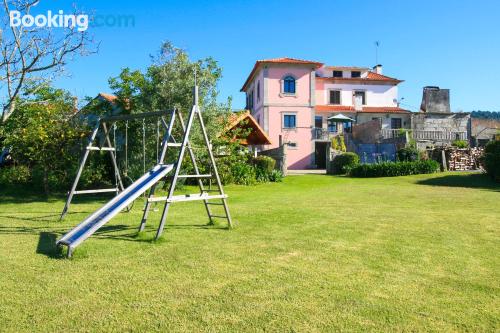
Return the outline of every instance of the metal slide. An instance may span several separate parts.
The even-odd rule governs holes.
[[[64,245],[68,246],[68,257],[70,257],[74,249],[80,244],[137,198],[143,193],[169,173],[173,168],[174,164],[158,164],[149,171],[102,207],[87,218],[81,223],[57,241],[57,245]]]

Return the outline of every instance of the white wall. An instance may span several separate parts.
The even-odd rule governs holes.
[[[341,90],[341,105],[353,106],[353,95],[354,91],[366,91],[366,106],[374,106],[395,107],[398,105],[393,100],[398,98],[398,87],[391,85],[379,85],[343,84],[325,83],[324,86],[323,97],[323,101],[317,101],[317,104],[329,104],[329,90],[335,89],[337,90]]]

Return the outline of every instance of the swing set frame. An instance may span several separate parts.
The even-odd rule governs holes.
[[[118,195],[125,190],[116,159],[116,150],[109,136],[111,128],[118,121],[125,121],[157,117],[166,131],[162,139],[159,151],[157,159],[157,165],[166,165],[167,150],[173,148],[179,149],[177,156],[173,164],[174,173],[170,177],[167,173],[166,178],[171,178],[167,196],[156,197],[155,194],[159,181],[151,186],[147,199],[139,228],[139,232],[144,230],[152,204],[161,202],[165,203],[155,238],[159,238],[163,231],[171,204],[175,202],[193,201],[202,200],[209,220],[209,224],[214,224],[216,218],[226,219],[230,229],[233,225],[227,201],[228,196],[224,192],[212,148],[203,119],[201,110],[198,105],[198,89],[196,85],[193,90],[193,104],[186,123],[179,110],[149,112],[137,114],[108,116],[100,118],[90,135],[73,184],[68,196],[65,206],[61,215],[61,220],[69,210],[72,200],[75,194],[114,192]],[[76,189],[87,160],[91,151],[109,151],[115,174],[116,184],[115,188],[109,189],[98,189],[78,191]],[[183,195],[174,195],[178,179],[193,178],[197,180],[199,191],[198,193]],[[207,149],[210,174],[201,174],[199,169],[194,150],[200,148]],[[189,139],[193,123],[197,119],[199,123],[203,138],[204,147],[193,147]],[[193,166],[194,174],[180,174],[182,163],[185,157],[186,149]],[[105,146],[95,146],[94,142],[100,129],[104,134]],[[173,129],[176,124],[180,127],[183,139],[177,142],[173,136]],[[212,205],[223,206],[223,214],[217,215],[212,212]],[[202,179],[209,179],[210,182],[207,189]],[[212,189],[212,179],[215,179],[217,187]],[[164,118],[170,114],[168,125]],[[209,201],[217,198],[220,202]],[[157,133],[159,138],[159,126],[157,126]]]

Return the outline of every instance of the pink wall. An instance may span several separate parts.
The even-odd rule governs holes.
[[[308,104],[310,101],[310,76],[311,68],[307,67],[296,67],[296,64],[295,67],[289,66],[270,67],[268,73],[268,93],[269,99],[268,101],[271,105],[272,103],[303,104]],[[281,80],[288,74],[289,74],[296,78],[296,92],[295,96],[286,96],[281,93]]]

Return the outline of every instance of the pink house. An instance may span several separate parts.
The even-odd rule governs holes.
[[[327,66],[319,62],[288,58],[279,58],[257,61],[240,91],[246,93],[246,107],[271,139],[272,145],[264,146],[260,149],[276,148],[280,142],[287,145],[287,164],[289,169],[324,168],[326,163],[326,151],[331,137],[341,129],[335,123],[328,121],[329,117],[341,113],[361,123],[375,119],[380,119],[383,128],[395,129],[410,126],[410,112],[399,107],[397,86],[401,81],[381,74],[382,66],[378,65],[373,68]],[[344,130],[350,130],[348,125]]]

